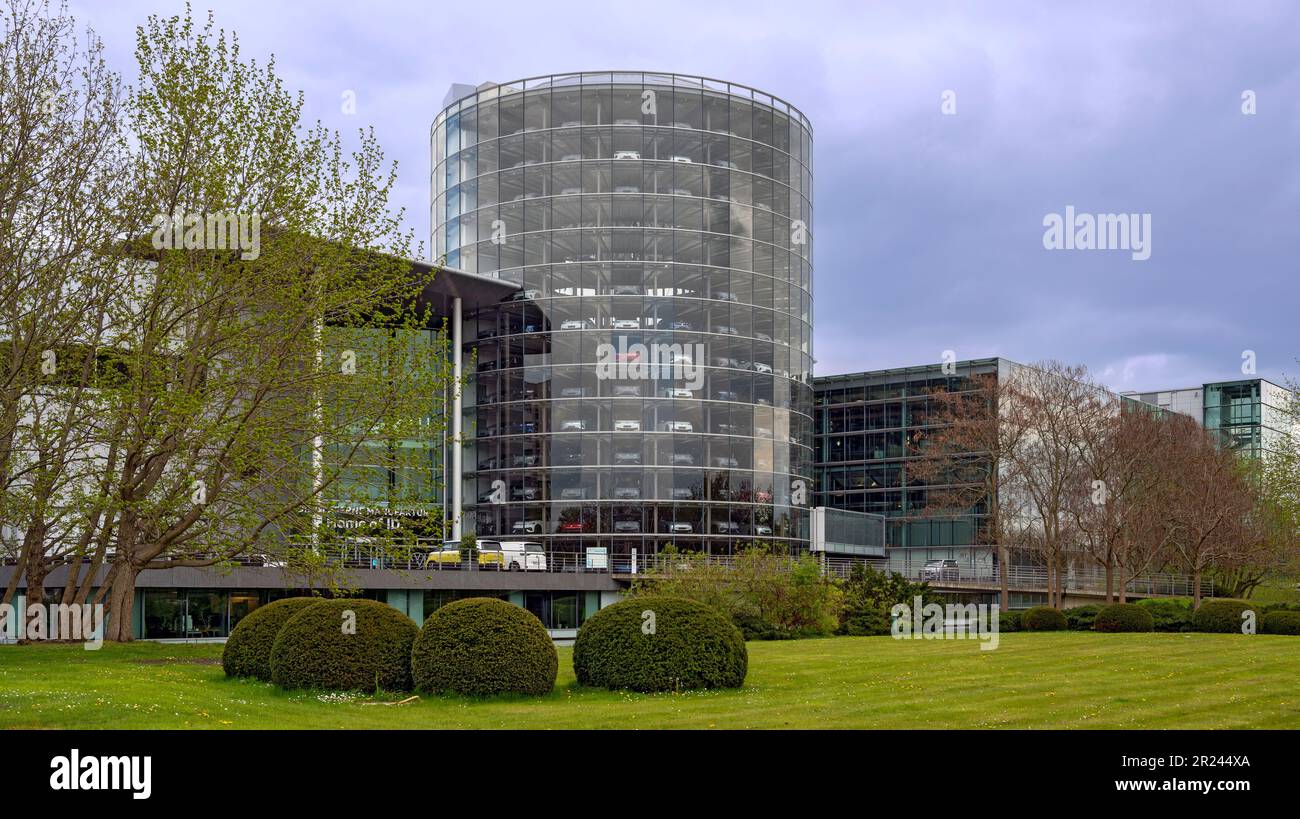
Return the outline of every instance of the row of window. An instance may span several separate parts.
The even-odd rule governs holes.
[[[575,537],[583,535],[611,535],[626,536],[643,534],[741,536],[788,538],[806,538],[808,529],[808,509],[769,505],[739,506],[696,504],[670,504],[621,505],[613,503],[550,508],[543,506],[526,506],[514,505],[494,506],[478,505],[474,513],[476,531],[480,536],[519,537]]]
[[[627,164],[666,163],[687,172],[704,168],[752,174],[757,182],[774,183],[807,194],[811,187],[811,172],[781,153],[761,144],[724,136],[708,136],[682,130],[664,129],[617,128],[613,129],[570,129],[506,138],[462,151],[434,168],[439,193],[494,175],[525,168],[533,169],[548,165],[562,166],[579,163]]]
[[[629,190],[620,191],[542,193],[530,198],[522,194],[502,204],[489,203],[447,215],[442,232],[450,250],[487,240],[503,247],[538,239],[537,233],[555,231],[554,241],[560,249],[572,244],[581,249],[584,241],[609,254],[638,250],[662,254],[669,238],[687,248],[690,243],[716,242],[724,238],[747,238],[759,243],[753,253],[770,245],[766,252],[791,251],[799,259],[810,259],[812,239],[807,215],[780,213],[760,205],[692,194],[684,189],[679,193]],[[586,230],[586,237],[574,231]],[[458,203],[449,201],[449,210]]]
[[[191,639],[227,637],[240,620],[260,606],[288,596],[309,595],[309,591],[196,589],[145,589],[139,591],[142,615],[134,630],[138,639]],[[407,614],[419,619],[427,616],[446,604],[465,597],[493,597],[506,600],[529,610],[549,629],[574,629],[599,609],[599,594],[595,592],[540,592],[426,589],[398,592]],[[364,590],[356,596],[387,602],[390,592],[383,590]]]
[[[753,101],[702,89],[692,90],[640,83],[612,85],[593,84],[583,88],[545,89],[458,102],[453,111],[438,116],[432,134],[434,164],[463,150],[502,137],[559,129],[563,130],[603,126],[622,128],[665,127],[690,132],[703,132],[754,141],[790,156],[793,160],[811,162],[811,135],[798,119]]]
[[[707,309],[720,316],[725,311],[738,321],[746,321],[759,329],[776,328],[789,318],[799,319],[808,330],[812,301],[808,291],[795,283],[765,275],[717,268],[681,267],[668,272],[640,271],[621,264],[605,265],[585,264],[529,267],[508,278],[524,286],[512,302],[475,315],[477,332],[514,328],[514,332],[539,332],[546,326],[548,316],[553,327],[558,311],[583,312],[579,298],[605,312],[612,306],[624,307],[655,319],[695,321],[690,327],[668,327],[681,330],[704,330],[700,310]]]
[[[829,406],[916,396],[927,396],[936,391],[958,392],[974,390],[979,386],[974,379],[983,373],[977,373],[912,379],[883,381],[878,383],[848,387],[833,386],[825,382],[817,384],[815,402],[819,405]]]
[[[583,263],[614,265],[621,262],[672,263],[710,266],[800,282],[807,267],[799,253],[745,238],[681,231],[648,231],[641,229],[622,231],[583,231],[528,233],[519,241],[503,244],[487,239],[455,250],[464,263],[473,262],[479,275],[489,275],[502,270],[538,265],[568,266]]]

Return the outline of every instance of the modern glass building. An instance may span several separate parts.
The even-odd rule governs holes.
[[[1198,387],[1150,392],[1128,392],[1127,396],[1164,409],[1193,417],[1208,430],[1217,434],[1225,444],[1244,455],[1257,459],[1283,443],[1282,439],[1291,422],[1287,409],[1295,398],[1288,389],[1261,378],[1206,383]]]
[[[978,505],[959,517],[927,514],[927,487],[909,475],[909,441],[929,428],[934,410],[932,392],[939,389],[954,392],[977,389],[974,379],[983,376],[1004,377],[1016,363],[998,358],[991,358],[815,378],[815,459],[817,475],[815,505],[881,515],[887,518],[886,542],[892,549],[906,548],[913,559],[950,558],[970,560],[986,509]]]
[[[521,285],[517,299],[465,313],[466,355],[476,362],[465,400],[465,519],[479,535],[524,536],[560,548],[614,555],[676,547],[726,553],[757,538],[807,546],[812,469],[812,129],[806,118],[790,104],[763,92],[733,83],[666,73],[606,72],[554,75],[476,87],[455,86],[431,130],[433,247],[449,266]]]

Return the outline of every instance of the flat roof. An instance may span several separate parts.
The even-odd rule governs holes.
[[[419,260],[409,260],[414,274],[424,278],[431,276],[418,299],[419,306],[428,308],[438,317],[450,317],[454,298],[461,298],[464,311],[495,304],[521,290],[521,286],[506,280],[469,273]]]

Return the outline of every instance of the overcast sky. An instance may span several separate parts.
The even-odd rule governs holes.
[[[288,87],[305,91],[309,116],[346,132],[371,124],[401,173],[400,205],[428,251],[428,130],[449,85],[585,70],[656,70],[707,75],[759,87],[800,106],[815,128],[815,351],[818,375],[937,362],[950,349],[961,359],[998,355],[1025,362],[1049,358],[1085,364],[1111,388],[1146,390],[1241,378],[1243,351],[1254,351],[1259,375],[1278,381],[1300,371],[1300,4],[1256,2],[919,3],[813,2],[485,2],[195,1],[196,13],[214,8],[218,24],[239,34],[245,56],[274,56]],[[1073,205],[1077,212],[1151,214],[1151,255],[1145,262],[1122,250],[1045,250],[1043,218]],[[151,13],[182,13],[178,0],[82,2],[72,11],[104,38],[117,68],[134,80],[134,28]],[[344,92],[356,93],[356,115],[341,112]],[[1256,114],[1243,114],[1243,92],[1252,92]],[[942,112],[946,91],[954,92],[956,114]]]

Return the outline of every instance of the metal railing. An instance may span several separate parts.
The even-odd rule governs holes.
[[[317,546],[320,561],[328,568],[383,570],[417,573],[438,572],[509,572],[584,573],[630,576],[686,568],[699,561],[712,566],[732,567],[740,557],[734,554],[644,553],[637,549],[616,553],[588,548],[530,550],[481,548],[472,553],[458,549],[445,549],[441,540],[418,540],[411,544],[380,547],[365,543],[334,543]],[[813,553],[825,575],[845,579],[857,564],[899,574],[912,581],[924,581],[939,590],[997,591],[1000,587],[999,571],[992,564],[972,563],[956,567],[892,566],[880,559]],[[1189,575],[1177,573],[1148,573],[1124,580],[1128,594],[1140,596],[1192,596],[1195,584]],[[1061,587],[1067,592],[1104,593],[1107,587],[1104,569],[1093,566],[1076,566],[1064,570]],[[1008,588],[1017,591],[1046,591],[1048,579],[1046,567],[1008,566]],[[223,564],[252,567],[292,569],[282,555],[247,553]],[[1213,595],[1213,581],[1202,577],[1201,590],[1204,596]],[[782,558],[792,567],[807,555]],[[1111,585],[1118,591],[1118,574]]]

